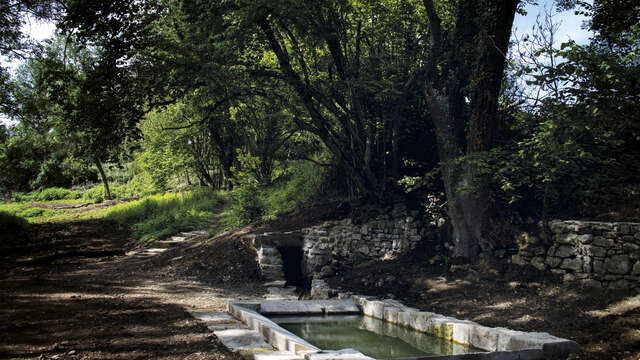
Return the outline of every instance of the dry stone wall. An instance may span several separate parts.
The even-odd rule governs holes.
[[[385,260],[394,259],[414,249],[421,239],[420,233],[423,226],[422,222],[414,216],[395,212],[387,215],[382,215],[361,224],[356,224],[350,219],[335,221],[329,221],[313,227],[302,229],[303,243],[304,266],[307,273],[321,278],[330,275],[334,272],[336,263],[349,265],[361,260]]]
[[[549,224],[552,235],[552,244],[543,244],[535,238],[524,234],[519,239],[520,249],[519,253],[511,258],[513,262],[521,265],[530,264],[541,270],[547,270],[563,276],[564,281],[578,281],[590,287],[615,290],[620,289],[640,289],[640,223],[618,223],[575,221],[554,221]]]

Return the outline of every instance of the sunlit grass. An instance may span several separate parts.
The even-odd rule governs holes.
[[[54,222],[65,221],[69,219],[77,219],[96,218],[100,212],[104,213],[104,210],[100,210],[81,212],[75,212],[73,208],[62,208],[56,209],[51,207],[70,205],[79,205],[87,202],[81,199],[60,199],[62,200],[40,201],[34,201],[12,202],[6,203],[0,202],[0,211],[23,218],[32,223]]]
[[[142,241],[149,241],[176,234],[180,232],[207,228],[212,222],[216,214],[223,202],[224,196],[221,192],[215,192],[209,189],[201,189],[182,194],[168,193],[161,195],[152,195],[125,204],[115,205],[107,210],[106,218],[113,220],[131,227],[135,237]]]

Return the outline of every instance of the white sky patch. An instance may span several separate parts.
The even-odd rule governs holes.
[[[21,28],[22,32],[28,34],[31,39],[38,41],[43,41],[50,38],[54,35],[56,28],[55,23],[46,21],[40,21],[29,16]],[[0,65],[5,68],[9,68],[9,72],[13,73],[22,64],[22,60],[18,58],[8,59],[4,56],[0,55]],[[16,124],[16,122],[7,118],[4,114],[0,114],[0,124],[11,126]]]
[[[55,32],[56,28],[55,23],[46,21],[47,22],[43,22],[36,19],[29,18],[26,22],[22,28],[22,31],[29,34],[32,39],[39,41],[45,40],[52,37]]]
[[[575,9],[561,12],[555,11],[553,19],[555,23],[559,24],[558,30],[555,36],[556,38],[554,45],[558,46],[563,43],[572,40],[581,45],[587,44],[589,40],[594,34],[588,30],[582,28],[584,22],[589,19],[581,15],[575,15]],[[551,9],[554,5],[554,0],[540,0],[537,5],[527,5],[525,8],[527,16],[516,15],[512,37],[516,35],[519,39],[525,34],[532,32],[532,27],[535,26],[538,15],[543,19],[545,9]]]

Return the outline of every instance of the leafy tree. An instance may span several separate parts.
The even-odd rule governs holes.
[[[105,161],[116,158],[119,144],[128,136],[133,135],[134,124],[141,114],[141,108],[138,97],[132,91],[133,76],[126,67],[119,67],[115,61],[103,56],[99,49],[86,50],[74,43],[63,43],[59,40],[51,42],[31,59],[12,83],[12,98],[16,105],[12,112],[12,116],[33,131],[30,135],[38,134],[42,137],[54,137],[58,149],[64,148],[58,154],[56,163],[60,163],[66,158],[74,157],[96,165],[105,187],[107,197],[110,197],[108,181],[102,165]],[[41,166],[49,166],[50,162],[44,161]],[[50,149],[48,153],[54,155],[54,150]]]
[[[446,193],[448,214],[453,226],[454,255],[466,258],[472,258],[480,249],[490,250],[492,245],[486,236],[488,223],[488,203],[486,186],[470,158],[493,148],[492,137],[496,127],[498,100],[512,25],[519,1],[486,2],[482,1],[463,1],[455,3],[452,12],[445,12],[432,1],[424,1],[429,22],[431,49],[425,68],[424,93],[436,131],[439,157],[442,164],[442,175]],[[461,161],[465,155],[467,160]]]

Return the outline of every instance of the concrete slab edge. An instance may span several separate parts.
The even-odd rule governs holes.
[[[564,357],[571,353],[578,352],[580,348],[578,344],[571,340],[561,338],[545,333],[516,331],[511,329],[486,327],[471,321],[462,320],[430,312],[426,312],[407,307],[395,300],[382,300],[361,295],[351,295],[351,297],[365,315],[403,326],[464,345],[469,345],[494,353],[472,354],[455,356],[455,359],[535,359]],[[434,359],[444,358],[453,359],[449,357],[434,357]]]
[[[228,310],[231,315],[245,324],[251,329],[260,333],[265,339],[269,343],[278,350],[290,352],[296,354],[308,351],[321,351],[316,347],[292,333],[284,329],[271,320],[249,307],[255,307],[255,302],[248,303],[244,302],[228,302]]]

